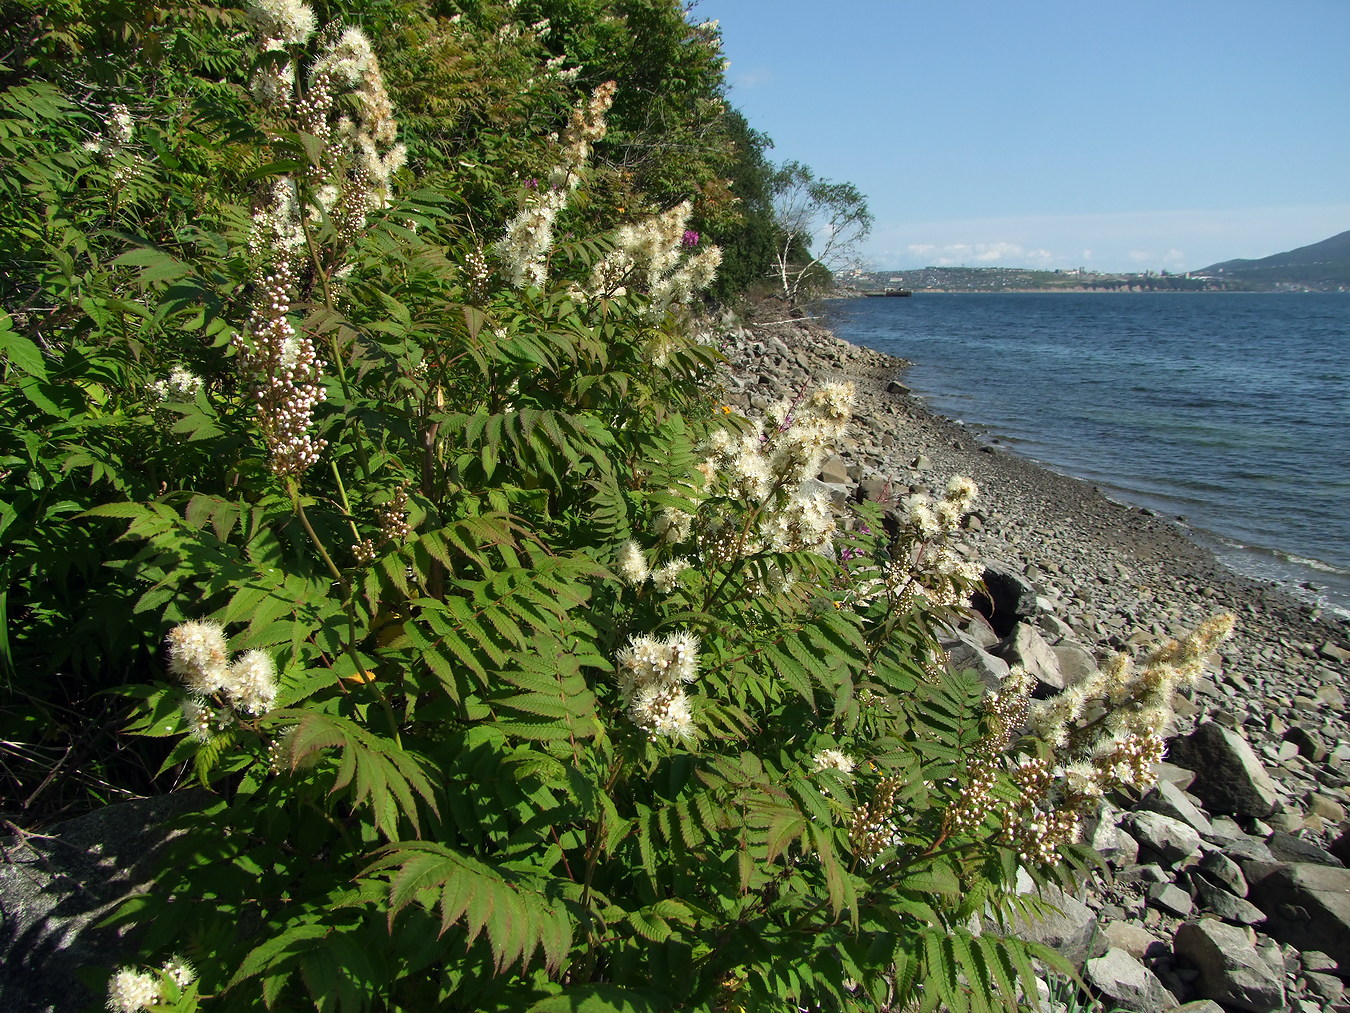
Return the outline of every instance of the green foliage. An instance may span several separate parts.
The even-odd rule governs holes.
[[[394,106],[409,101],[409,166],[354,215],[324,192],[370,182],[297,106],[253,107],[246,77],[277,72],[279,57],[237,49],[242,25],[221,12],[160,12],[111,41],[68,9],[26,21],[25,70],[0,92],[0,178],[5,192],[0,463],[3,469],[5,736],[37,755],[96,720],[84,766],[120,786],[197,780],[212,801],[183,820],[153,890],[126,903],[115,918],[136,928],[148,966],[182,952],[197,969],[191,984],[161,983],[174,1008],[373,1010],[746,1009],[1013,1008],[1046,951],[996,931],[970,935],[972,914],[1004,928],[1039,904],[1014,892],[1018,861],[993,810],[967,826],[949,817],[992,734],[978,681],[935,664],[941,607],[890,585],[915,543],[889,538],[875,513],[838,532],[801,485],[826,436],[843,429],[842,391],[785,409],[765,425],[719,409],[716,351],[692,339],[702,321],[638,283],[587,297],[587,279],[623,244],[612,228],[679,195],[675,151],[731,123],[751,163],[761,141],[713,107],[722,86],[712,45],[676,5],[648,2],[548,7],[567,55],[602,80],[616,61],[633,81],[600,171],[584,170],[544,261],[544,284],[514,289],[488,263],[516,210],[539,198],[510,171],[549,173],[565,93],[553,83],[512,91],[546,42],[502,7],[474,4],[460,21],[419,5],[350,5],[329,12],[423,48],[389,55]],[[289,465],[268,383],[321,391],[298,424],[318,459]],[[106,41],[107,94],[90,98],[54,65]],[[641,657],[657,657],[680,678],[642,698]],[[128,54],[149,32],[164,43],[158,65],[138,69]],[[177,32],[202,39],[197,58],[177,64]],[[321,42],[285,53],[304,74]],[[333,114],[362,115],[358,97],[338,95]],[[729,163],[709,154],[700,188]],[[1000,772],[995,792],[1015,798],[1012,778]],[[122,104],[136,129],[116,136]]]

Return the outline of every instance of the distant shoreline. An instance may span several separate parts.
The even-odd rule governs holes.
[[[1349,295],[1350,291],[1305,289],[1186,289],[1112,288],[1055,286],[1055,287],[981,289],[947,288],[910,288],[911,295],[935,295],[939,294],[970,295],[1041,294],[1157,295],[1229,295],[1242,296],[1265,295]],[[854,289],[841,288],[834,290],[823,298],[861,298],[875,293]]]

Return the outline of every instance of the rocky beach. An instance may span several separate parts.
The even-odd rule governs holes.
[[[1039,696],[1051,696],[1078,681],[1116,651],[1141,653],[1223,611],[1237,616],[1236,630],[1195,690],[1178,698],[1158,787],[1140,799],[1112,799],[1089,835],[1106,865],[1078,894],[1053,897],[1063,916],[1030,930],[1076,963],[1107,1010],[1350,1011],[1344,983],[1350,976],[1350,857],[1350,728],[1343,695],[1350,666],[1350,627],[1271,584],[1256,583],[1224,567],[1173,520],[1111,500],[1092,487],[1007,452],[966,427],[932,413],[904,384],[905,361],[839,340],[821,319],[768,302],[751,310],[726,333],[726,398],[739,408],[755,411],[825,380],[853,380],[858,390],[852,438],[818,475],[838,506],[866,498],[890,505],[964,474],[979,484],[981,497],[966,526],[968,552],[985,567],[989,617],[964,624],[945,645],[952,663],[978,671],[991,685],[1015,663],[1036,676]]]

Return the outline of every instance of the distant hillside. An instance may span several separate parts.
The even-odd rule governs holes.
[[[1237,259],[1215,264],[1192,274],[1242,283],[1242,287],[1265,288],[1310,288],[1322,290],[1350,290],[1350,230],[1320,242],[1260,259]]]

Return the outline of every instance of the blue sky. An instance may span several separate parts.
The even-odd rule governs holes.
[[[876,222],[863,254],[877,270],[941,264],[1095,269],[1105,271],[1190,270],[1235,257],[1263,257],[1350,230],[1350,0],[1134,0],[1128,3],[960,0],[698,0],[691,19],[720,21],[733,104],[774,141],[771,159],[804,161],[824,178],[852,181],[866,194]]]

